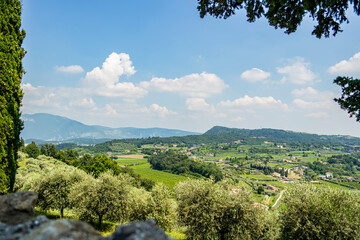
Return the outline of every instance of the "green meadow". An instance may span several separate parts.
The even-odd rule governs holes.
[[[135,173],[139,174],[141,177],[150,179],[156,182],[161,182],[172,188],[176,185],[175,184],[181,181],[184,181],[188,179],[188,177],[183,176],[170,173],[162,171],[151,169],[149,162],[144,164],[137,165],[135,166],[131,166]]]

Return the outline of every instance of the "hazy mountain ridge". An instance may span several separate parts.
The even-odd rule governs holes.
[[[46,141],[64,141],[70,139],[79,139],[83,138],[92,139],[113,139],[136,138],[159,137],[181,136],[197,134],[197,133],[173,129],[157,128],[136,128],[130,127],[114,128],[99,126],[94,126],[86,125],[77,121],[63,117],[50,114],[40,113],[35,114],[23,114],[22,118],[24,122],[24,128],[20,135],[24,139],[34,139]]]
[[[336,135],[321,135],[276,129],[265,128],[261,129],[250,129],[230,128],[219,126],[215,126],[202,134],[173,129],[155,128],[135,128],[131,127],[115,128],[105,127],[96,125],[92,126],[86,125],[77,121],[63,117],[44,113],[36,114],[23,114],[22,118],[24,122],[24,129],[20,135],[28,142],[33,139],[38,143],[52,142],[53,143],[72,143],[90,145],[98,144],[113,139],[142,139],[152,137],[168,138],[166,139],[157,140],[161,142],[172,142],[176,143],[185,142],[219,142],[233,141],[241,138],[254,137],[263,137],[267,140],[280,140],[286,142],[331,142],[355,144],[360,145],[360,138],[350,136]],[[217,137],[212,137],[208,139],[212,135],[217,135]],[[153,142],[155,138],[150,141]]]

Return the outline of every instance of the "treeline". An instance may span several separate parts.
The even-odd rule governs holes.
[[[112,140],[107,142],[88,147],[82,147],[87,151],[93,153],[97,153],[116,152],[124,152],[127,150],[129,150],[131,152],[135,152],[137,151],[137,147],[133,143],[129,143],[121,140]]]
[[[219,181],[223,179],[223,175],[220,169],[214,164],[205,163],[196,161],[189,159],[187,155],[175,152],[175,151],[170,150],[168,151],[160,152],[156,152],[156,154],[151,155],[148,160],[152,168],[158,170],[164,171],[168,171],[175,174],[186,175],[191,175],[197,177],[204,177],[209,178],[213,177],[215,181]]]
[[[315,173],[324,175],[327,172],[332,172],[333,174],[340,175],[350,176],[352,175],[356,176],[357,171],[360,170],[360,162],[358,161],[359,157],[358,154],[353,155],[349,155],[345,154],[347,155],[334,155],[330,157],[327,158],[327,163],[329,164],[324,164],[318,161],[312,162],[313,163],[308,163],[307,166],[312,169]]]
[[[254,138],[240,134],[228,134],[208,135],[202,134],[204,135],[191,135],[179,137],[164,137],[166,138],[155,137],[139,139],[133,139],[113,140],[112,143],[118,142],[122,142],[134,144],[135,146],[140,147],[143,145],[152,144],[160,145],[163,144],[171,145],[172,144],[176,144],[182,147],[190,147],[196,145],[202,144],[215,145],[221,143],[229,143],[241,139],[244,144],[261,144],[264,140],[264,138],[258,139],[260,138]]]
[[[272,139],[277,142],[291,142],[298,143],[296,142],[305,143],[303,142],[312,143],[320,143],[343,144],[360,145],[360,138],[354,137],[343,136],[333,135],[321,135],[289,131],[277,129],[269,129],[267,128],[250,130],[252,129],[246,129],[228,128],[224,127],[216,126],[206,132],[204,135],[234,134],[238,134],[249,137],[261,137],[265,138]]]

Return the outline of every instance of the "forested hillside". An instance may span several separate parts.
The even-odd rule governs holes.
[[[348,136],[334,135],[321,135],[305,133],[302,133],[290,131],[274,129],[256,129],[252,130],[248,129],[228,128],[224,127],[216,126],[204,133],[204,135],[213,135],[234,134],[238,134],[255,137],[265,137],[283,141],[286,142],[322,142],[352,144],[360,144],[360,138]]]

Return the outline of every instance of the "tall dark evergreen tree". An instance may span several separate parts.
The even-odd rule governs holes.
[[[20,85],[22,76],[24,72],[22,65],[22,59],[26,53],[21,46],[25,35],[25,30],[20,30],[21,24],[21,2],[18,0],[1,0],[0,3],[0,195],[12,190],[15,180],[17,152],[20,145],[19,135],[23,125],[20,116],[20,107],[23,94]]]

